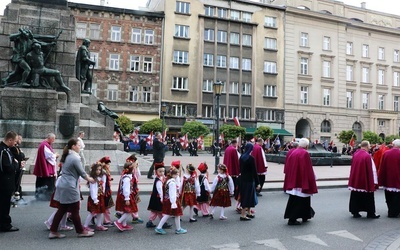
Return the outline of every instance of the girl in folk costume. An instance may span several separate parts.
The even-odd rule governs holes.
[[[180,218],[182,215],[182,209],[178,195],[179,193],[179,184],[176,180],[178,176],[178,170],[172,166],[167,176],[167,180],[164,184],[163,195],[163,206],[162,210],[163,216],[155,230],[156,234],[162,234],[163,236],[167,232],[162,228],[164,224],[171,216],[175,217],[176,234],[183,234],[188,233],[186,229],[181,228],[180,222]]]
[[[187,164],[186,169],[187,173],[183,175],[183,178],[181,192],[181,196],[183,211],[186,206],[189,206],[190,210],[190,222],[195,222],[198,220],[193,217],[195,212],[194,211],[194,207],[197,206],[197,202],[196,197],[200,196],[200,187],[195,168],[192,164]]]
[[[132,181],[132,188],[136,204],[138,204],[141,200],[139,194],[139,190],[138,186],[139,178],[141,175],[138,164],[136,155],[134,154],[133,154],[125,160],[127,161],[125,162],[130,162],[133,164]],[[141,223],[139,224],[143,223],[143,220],[139,217],[138,212],[134,212],[133,214],[132,212],[132,223],[136,224]]]
[[[126,162],[121,176],[116,202],[116,211],[122,212],[121,216],[118,220],[114,222],[115,226],[121,231],[131,230],[134,228],[126,223],[129,215],[138,211],[138,208],[135,200],[132,183],[132,174],[134,167],[132,162]]]
[[[110,166],[111,162],[110,157],[106,156],[102,158],[101,158],[99,162],[104,164],[103,165],[103,170],[105,174],[106,178],[105,187],[104,200],[106,209],[104,213],[104,226],[108,227],[113,226],[113,222],[111,221],[110,212],[110,208],[114,206],[115,205],[112,197],[111,182],[114,179],[111,177]]]
[[[177,182],[180,189],[181,185],[181,178],[183,170],[181,164],[180,160],[176,160],[171,162],[171,167],[173,167],[177,169],[178,171],[178,175],[176,179]]]
[[[231,201],[230,196],[234,194],[234,187],[232,178],[227,174],[227,167],[223,164],[218,164],[218,174],[215,178],[211,187],[211,191],[213,194],[210,205],[211,205],[211,210],[210,219],[213,219],[213,215],[215,211],[215,206],[221,207],[220,220],[225,220],[228,218],[224,216],[224,208],[231,206]]]
[[[84,230],[93,231],[89,226],[89,224],[93,217],[96,217],[96,231],[106,231],[109,229],[102,225],[103,219],[103,215],[105,211],[104,195],[105,191],[106,176],[103,172],[103,168],[102,163],[99,162],[92,165],[90,175],[95,181],[95,183],[90,183],[89,188],[90,194],[88,198],[87,207],[88,211],[90,212],[86,219],[84,226]]]
[[[147,229],[148,228],[153,228],[157,226],[152,222],[158,217],[159,217],[161,221],[163,215],[162,214],[163,191],[163,186],[165,175],[164,177],[165,169],[163,161],[162,163],[155,163],[155,172],[156,174],[150,198],[149,203],[147,210],[149,210],[150,211],[149,220],[146,224]],[[163,224],[163,228],[168,228],[172,227],[172,225],[167,223]]]
[[[208,167],[206,163],[204,162],[199,164],[198,169],[201,174],[199,175],[198,180],[200,187],[200,196],[197,197],[197,200],[199,209],[202,213],[203,217],[208,217],[209,215],[209,203],[211,199],[211,198],[210,194],[211,190],[208,179]]]

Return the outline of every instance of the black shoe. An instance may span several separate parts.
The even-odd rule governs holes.
[[[354,213],[353,216],[353,218],[358,218],[363,217],[358,213]]]
[[[150,179],[154,179],[151,175],[149,178],[149,176],[146,178]]]
[[[248,214],[245,216],[252,219],[255,218],[255,215],[251,214]]]
[[[303,223],[308,222],[308,219],[303,218],[302,221]]]
[[[190,219],[189,221],[190,223],[197,222],[197,219]]]
[[[388,215],[388,218],[395,218],[399,217],[399,215]]]
[[[288,223],[288,225],[301,225],[301,223],[299,221],[295,220],[293,221],[289,220]]]
[[[155,223],[154,225],[152,221],[148,221],[146,224],[146,228],[155,228],[156,227]],[[166,225],[165,223],[163,226]]]
[[[1,231],[6,232],[12,232],[19,231],[19,228],[12,226],[11,227],[6,229],[2,229]]]
[[[195,208],[193,210],[196,216],[198,216],[198,210],[199,209]]]
[[[380,215],[378,214],[370,214],[372,215],[367,215],[367,218],[376,219],[380,218]]]
[[[247,217],[242,217],[241,215],[240,220],[241,221],[250,221],[251,219]]]
[[[259,197],[264,196],[260,193],[256,193],[257,196]]]
[[[202,215],[202,217],[210,217],[210,215],[208,214],[206,215]]]
[[[213,214],[209,214],[210,219],[213,219]]]
[[[71,217],[69,217],[68,216],[67,221],[72,223],[73,222]]]
[[[172,227],[172,224],[166,223],[161,227],[164,229],[168,229]]]

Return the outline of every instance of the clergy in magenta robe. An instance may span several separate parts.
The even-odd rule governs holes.
[[[261,196],[261,191],[265,182],[265,179],[267,172],[268,165],[266,159],[264,150],[262,147],[264,141],[262,138],[258,138],[251,153],[252,156],[254,157],[256,168],[257,173],[260,185],[260,188],[255,192],[257,192],[257,196]]]
[[[237,140],[233,139],[235,140],[232,140],[230,145],[226,148],[225,153],[224,151],[223,163],[227,168],[227,172],[231,177],[233,181],[234,185],[234,196],[237,201],[239,199],[238,184],[237,177],[239,176],[240,172],[240,168],[239,161],[240,155],[238,151],[237,150]],[[236,204],[237,207],[241,205],[237,204]]]

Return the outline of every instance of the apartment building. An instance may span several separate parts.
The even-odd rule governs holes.
[[[284,126],[284,39],[283,18],[285,10],[281,7],[239,0],[226,1],[218,0],[209,1],[193,0],[148,0],[147,9],[151,11],[161,11],[165,12],[163,55],[162,100],[167,106],[165,118],[170,130],[170,134],[177,133],[185,122],[195,120],[200,121],[212,128],[215,123],[215,96],[213,92],[213,82],[222,81],[223,89],[220,99],[220,111],[221,123],[233,124],[233,118],[238,117],[242,126],[250,132],[260,125],[266,125],[270,126],[280,133],[285,133]]]
[[[164,16],[163,12],[149,12],[102,6],[82,4],[69,2],[68,5],[75,19],[76,29],[76,42],[77,50],[84,39],[88,37],[91,41],[90,47],[91,57],[96,63],[93,72],[93,80],[92,93],[110,109],[118,113],[128,116],[136,126],[153,118],[158,118],[160,113],[160,91],[163,24]]]

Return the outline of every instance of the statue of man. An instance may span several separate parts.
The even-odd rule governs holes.
[[[94,68],[95,62],[96,61],[91,60],[90,57],[89,47],[91,41],[88,39],[84,39],[83,42],[78,51],[76,59],[76,77],[81,83],[81,87],[82,93],[86,93],[91,94],[92,84],[92,73],[89,68],[90,68],[91,64]]]
[[[32,69],[31,70],[33,74],[33,85],[39,86],[39,80],[40,76],[54,76],[55,80],[66,94],[68,95],[70,90],[70,88],[65,85],[61,76],[61,73],[57,70],[44,67],[44,60],[43,53],[41,49],[41,45],[38,43],[34,43],[32,46],[32,51],[27,54],[26,56],[26,60]]]

